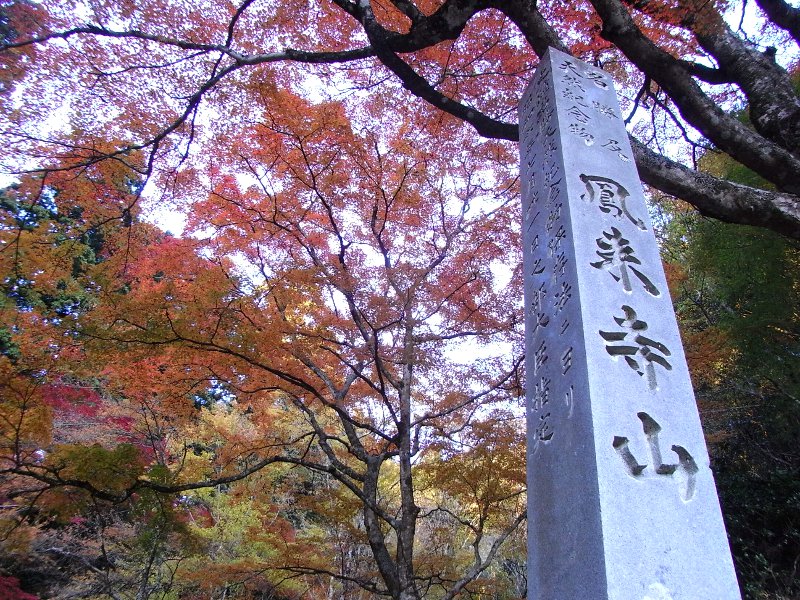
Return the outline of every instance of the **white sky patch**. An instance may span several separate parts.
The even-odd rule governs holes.
[[[306,73],[300,87],[305,98],[316,104],[321,103],[327,100],[325,93],[327,86],[325,85],[320,77],[313,73]]]
[[[449,342],[444,349],[444,355],[447,360],[459,365],[470,365],[483,359],[490,359],[502,356],[513,356],[514,349],[511,343],[503,342],[481,343],[474,339],[467,338],[462,340]]]
[[[154,203],[148,203],[143,219],[148,222],[157,226],[161,229],[177,237],[182,237],[187,223],[187,219],[186,214],[163,204],[158,206]]]
[[[502,289],[508,286],[513,275],[513,270],[507,262],[503,262],[495,260],[490,263],[490,270],[492,274],[492,278],[495,289]]]

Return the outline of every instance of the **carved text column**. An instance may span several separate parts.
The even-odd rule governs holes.
[[[625,600],[724,600],[740,598],[689,376],[658,251],[610,76],[552,48],[543,59],[520,105],[520,149],[522,166],[528,428],[529,598],[543,600],[602,599]]]

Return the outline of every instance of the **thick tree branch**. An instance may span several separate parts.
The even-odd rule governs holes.
[[[692,61],[684,60],[678,61],[684,69],[693,76],[707,83],[718,85],[734,83],[734,78],[723,69],[710,67]]]
[[[681,112],[682,117],[727,154],[773,183],[780,189],[791,194],[800,194],[800,160],[785,149],[759,135],[732,116],[727,114],[710,98],[706,95],[677,60],[657,46],[641,32],[620,0],[591,0],[603,23],[602,36],[616,45],[637,67],[665,90]]]
[[[796,42],[800,45],[800,9],[791,5],[783,0],[756,0],[757,4],[767,15],[772,22],[789,32]]]
[[[708,174],[690,169],[654,152],[635,139],[631,139],[637,166],[642,180],[655,188],[689,202],[703,214],[728,222],[766,227],[795,239],[800,239],[800,197],[784,193],[761,190],[718,179]]]
[[[339,0],[337,4],[348,7],[348,11],[356,17],[363,26],[371,45],[380,61],[399,78],[403,86],[412,93],[434,106],[459,118],[470,124],[483,136],[504,139],[513,139],[516,132],[516,126],[493,119],[473,108],[460,103],[439,92],[394,52],[409,50],[395,40],[390,43],[390,33],[378,23],[368,3],[361,3],[356,7]],[[429,17],[428,25],[436,21],[446,24],[446,29],[438,36],[445,40],[451,35],[457,36],[466,24],[466,20],[474,14],[482,3],[476,1],[463,3],[449,0],[436,12],[437,18]],[[419,40],[426,27],[422,27],[410,37]],[[430,38],[426,38],[425,46],[432,45]],[[467,4],[467,10],[458,6],[458,4]]]
[[[504,13],[522,32],[530,46],[539,57],[543,56],[550,46],[571,55],[569,48],[554,29],[545,19],[537,8],[538,0],[514,0],[510,1],[500,0],[495,0],[492,4],[494,8]]]
[[[702,47],[717,60],[721,70],[740,86],[747,98],[752,123],[760,134],[797,155],[800,150],[800,102],[788,73],[776,63],[773,55],[760,52],[733,33],[715,7],[706,1],[698,5],[697,0],[682,0],[682,5],[688,16],[683,20],[691,30]]]

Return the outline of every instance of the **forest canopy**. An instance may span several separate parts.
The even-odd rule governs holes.
[[[800,222],[800,100],[793,82],[800,41],[800,10],[782,0],[743,2],[675,0],[557,2],[469,0],[204,1],[1,0],[0,10],[0,166],[11,178],[0,198],[0,545],[0,588],[74,597],[426,598],[523,597],[525,500],[522,300],[520,264],[517,101],[548,46],[558,48],[608,71],[616,81],[641,179],[662,201],[665,256],[683,322],[701,400],[713,406],[718,459],[729,471],[730,514],[742,517],[734,546],[741,549],[739,566],[755,594],[795,591],[796,523],[776,506],[790,506],[799,461],[787,441],[796,421],[797,279],[779,276],[796,267]],[[738,226],[750,226],[752,251],[743,250],[774,286],[750,287],[736,275]],[[763,547],[746,523],[770,513],[778,553]],[[152,225],[155,213],[182,218],[179,238]],[[767,289],[788,299],[782,310],[767,310]],[[755,370],[765,352],[778,357]]]

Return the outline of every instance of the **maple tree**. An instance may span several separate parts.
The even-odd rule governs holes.
[[[51,360],[51,376],[39,375],[32,407],[72,411],[89,420],[99,406],[117,416],[104,419],[105,444],[94,426],[80,439],[50,439],[45,431],[10,430],[10,449],[24,441],[26,456],[9,449],[2,472],[12,477],[13,497],[27,496],[24,482],[31,479],[59,511],[73,492],[78,506],[88,498],[122,505],[151,492],[183,496],[208,506],[199,489],[234,485],[281,465],[294,465],[331,479],[334,501],[309,494],[304,509],[328,524],[321,528],[291,526],[291,510],[272,508],[266,496],[251,510],[271,520],[264,553],[225,563],[217,581],[229,583],[261,571],[332,578],[368,592],[397,598],[452,597],[486,583],[480,577],[525,518],[521,386],[521,337],[517,208],[512,196],[495,192],[515,184],[514,170],[495,167],[509,162],[507,149],[495,142],[472,139],[452,122],[408,117],[392,138],[352,126],[339,103],[316,104],[275,91],[277,102],[264,101],[263,115],[229,159],[251,167],[261,186],[243,185],[232,174],[213,172],[208,196],[194,201],[188,229],[196,235],[175,239],[136,219],[134,171],[105,161],[51,178],[48,190],[20,188],[16,206],[38,206],[44,197],[52,199],[48,226],[23,227],[18,217],[7,227],[7,249],[37,247],[41,252],[7,252],[8,270],[37,274],[24,280],[27,297],[50,297],[46,290],[73,290],[88,297],[52,316],[48,302],[31,305],[29,326],[9,325],[9,344],[30,339],[19,351],[20,360]],[[415,532],[443,515],[466,549],[451,556],[425,544]],[[367,551],[357,563],[337,563],[320,550],[341,528],[347,518],[352,544]],[[89,231],[103,238],[98,257],[65,274],[58,253],[73,258]],[[57,221],[72,201],[91,204],[97,212],[79,211],[82,227]],[[106,401],[85,389],[73,403],[64,373],[77,383],[95,380]],[[232,409],[231,415],[198,418],[198,407],[215,399]],[[418,500],[420,476],[432,478],[440,492]],[[147,586],[161,550],[154,544],[140,582]],[[127,219],[106,218],[121,207],[134,213]],[[46,412],[36,420],[47,430],[55,421]],[[174,572],[191,579],[189,564]],[[449,141],[435,141],[431,129]]]

